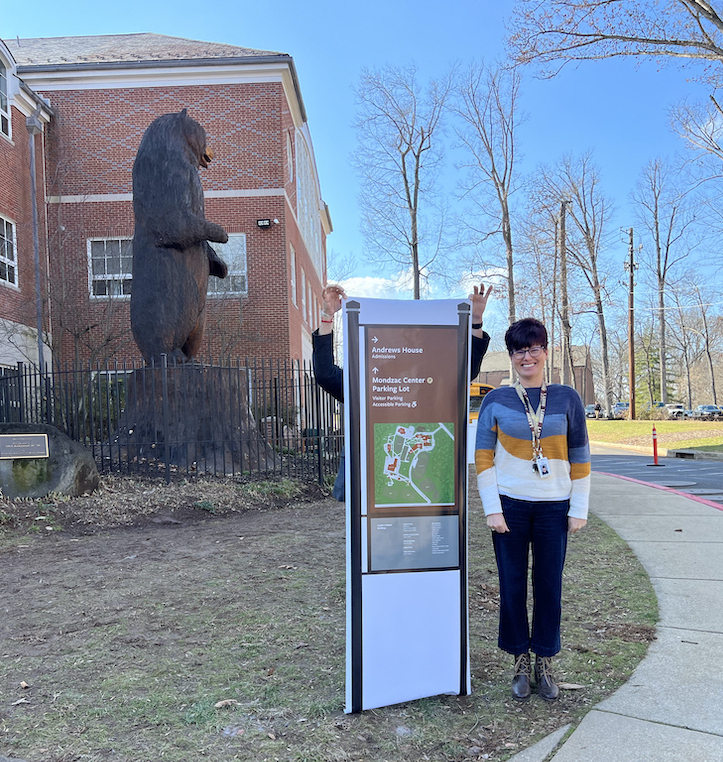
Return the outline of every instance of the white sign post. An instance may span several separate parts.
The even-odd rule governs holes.
[[[467,569],[467,433],[470,346],[470,303],[456,300],[418,301],[351,299],[345,304],[344,383],[346,450],[347,566],[347,656],[346,711],[350,713],[439,694],[464,695],[470,693]]]

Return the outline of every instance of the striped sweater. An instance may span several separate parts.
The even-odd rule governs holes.
[[[532,437],[524,407],[514,387],[502,387],[489,392],[483,401],[478,420],[475,458],[478,487],[485,515],[502,512],[499,494],[523,500],[540,501],[554,501],[570,499],[569,517],[587,519],[590,484],[590,455],[584,410],[579,395],[571,387],[554,384],[548,386],[547,404],[541,435],[542,454],[548,458],[550,475],[542,479],[532,468]],[[532,409],[538,408],[540,389],[527,389]]]

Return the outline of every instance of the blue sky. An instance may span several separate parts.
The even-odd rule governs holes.
[[[347,159],[355,146],[353,90],[362,68],[415,63],[424,75],[440,75],[450,63],[484,59],[487,63],[504,55],[505,21],[514,6],[513,0],[449,0],[444,4],[427,0],[369,0],[365,3],[346,3],[335,0],[271,0],[251,3],[244,0],[173,0],[127,0],[121,3],[98,4],[96,0],[34,0],[33,4],[8,3],[0,18],[0,36],[6,38],[151,32],[289,53],[295,60],[312,133],[324,199],[330,208],[334,229],[327,248],[364,262],[357,201],[357,179]],[[688,79],[694,72],[647,63],[638,68],[633,61],[621,60],[585,63],[549,81],[528,77],[523,88],[522,108],[529,116],[520,133],[518,148],[523,158],[520,170],[528,173],[541,163],[552,163],[567,152],[593,151],[607,194],[615,199],[618,212],[613,226],[627,229],[633,222],[627,199],[644,164],[652,158],[670,156],[683,146],[669,128],[668,108],[685,97],[705,99],[708,90]],[[619,243],[619,260],[625,257],[625,243]],[[357,275],[372,275],[361,263]]]

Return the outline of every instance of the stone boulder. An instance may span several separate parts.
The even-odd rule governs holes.
[[[0,434],[47,434],[49,458],[0,459],[0,487],[4,496],[10,498],[38,498],[53,492],[73,497],[94,491],[99,485],[99,473],[93,457],[85,447],[69,438],[54,426],[42,424],[0,423]]]

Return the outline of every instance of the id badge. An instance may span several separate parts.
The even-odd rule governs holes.
[[[535,459],[535,469],[540,477],[541,478],[545,478],[550,475],[548,459],[545,456],[541,455]]]

